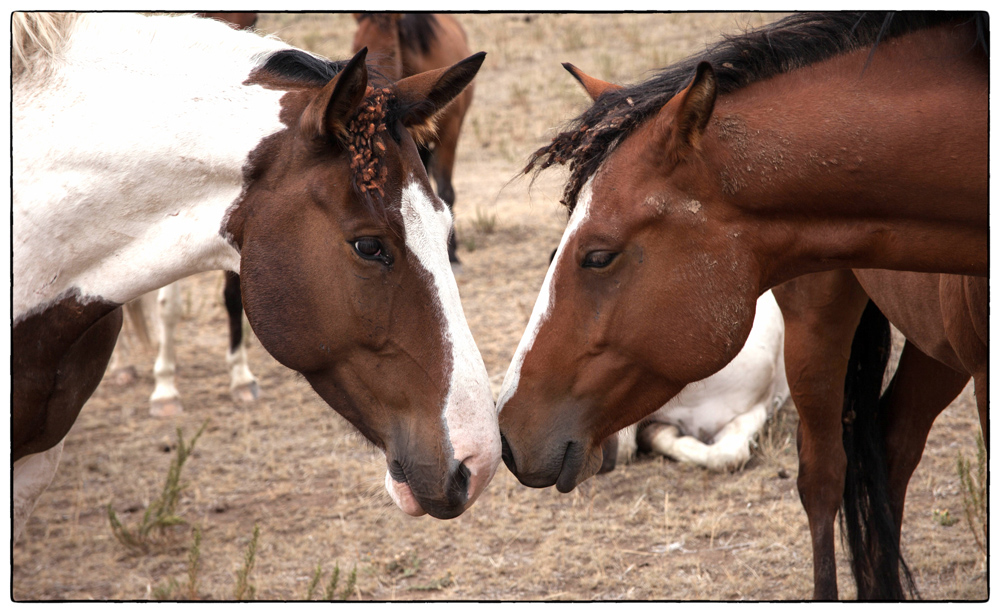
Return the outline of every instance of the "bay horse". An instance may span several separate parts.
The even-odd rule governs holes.
[[[104,373],[122,323],[121,304],[196,272],[222,268],[240,274],[245,313],[262,346],[282,364],[302,374],[321,398],[386,454],[386,490],[404,513],[451,519],[471,505],[492,477],[500,458],[499,432],[487,372],[467,324],[447,256],[447,237],[453,223],[450,211],[433,195],[411,133],[427,133],[430,121],[473,79],[486,54],[478,53],[454,65],[391,83],[368,70],[364,49],[348,61],[333,62],[285,44],[194,16],[15,13],[12,20],[13,195],[12,388],[13,536],[17,536],[56,469],[64,437]]]
[[[845,13],[793,15],[764,28],[726,39],[706,52],[669,67],[642,83],[621,89],[589,77],[579,78],[598,100],[550,144],[535,153],[524,172],[569,163],[571,173],[562,197],[570,212],[569,223],[502,386],[498,406],[504,462],[524,485],[569,491],[600,468],[603,439],[655,410],[689,384],[718,371],[739,352],[751,328],[758,295],[804,274],[840,269],[876,268],[967,276],[982,282],[988,272],[987,125],[988,66],[986,13]],[[984,293],[967,288],[976,343],[987,344]],[[986,417],[987,382],[976,381],[981,423]],[[786,369],[798,368],[786,351]]]
[[[353,39],[352,51],[356,52],[364,47],[368,48],[374,64],[390,79],[398,79],[453,64],[470,54],[466,33],[455,18],[447,14],[417,13],[354,13],[358,28]],[[473,100],[474,84],[470,84],[437,118],[437,131],[419,148],[421,157],[430,176],[434,179],[439,197],[453,210],[455,194],[452,179],[458,142],[463,120]],[[449,258],[452,263],[459,263],[456,235],[453,231],[449,238]]]

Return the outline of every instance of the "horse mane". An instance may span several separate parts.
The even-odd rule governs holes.
[[[947,22],[976,20],[980,45],[988,52],[988,16],[984,13],[935,12],[844,12],[795,14],[771,24],[733,36],[727,36],[703,53],[693,55],[664,69],[645,81],[603,94],[592,106],[569,123],[568,128],[532,155],[522,174],[537,173],[553,165],[569,165],[570,177],[565,187],[562,202],[572,211],[579,192],[588,177],[595,173],[618,143],[661,109],[663,105],[690,83],[698,64],[703,61],[710,62],[715,72],[719,94],[728,93],[757,82],[854,50],[871,47],[873,52],[879,41]]]
[[[398,22],[398,37],[401,45],[416,53],[427,54],[437,37],[436,29],[437,19],[432,13],[401,13]],[[358,21],[369,19],[380,29],[384,31],[389,31],[394,22],[390,13],[366,12],[358,14]]]
[[[436,29],[437,21],[435,15],[428,13],[404,13],[399,23],[400,43],[416,53],[425,54],[430,53],[431,47],[437,37]]]
[[[13,12],[11,23],[11,67],[12,77],[17,78],[31,68],[40,56],[53,57],[57,55],[71,26],[77,21],[78,13],[24,12]]]

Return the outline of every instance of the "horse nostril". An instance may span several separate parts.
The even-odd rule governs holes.
[[[501,433],[501,440],[502,452],[501,456],[504,463],[512,473],[516,474],[515,466],[512,451],[505,436]]]
[[[459,464],[452,474],[449,485],[449,498],[464,503],[468,496],[468,491],[471,474],[464,462]]]

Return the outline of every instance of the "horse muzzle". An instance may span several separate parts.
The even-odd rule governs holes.
[[[558,491],[565,493],[572,491],[578,484],[597,473],[603,463],[603,451],[600,445],[595,447],[577,439],[566,440],[561,443],[543,446],[549,453],[543,452],[535,456],[517,453],[505,435],[501,434],[502,458],[505,464],[524,486],[542,488],[555,485]]]

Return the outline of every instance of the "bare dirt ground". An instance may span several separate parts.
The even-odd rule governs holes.
[[[12,597],[18,600],[149,599],[175,582],[186,587],[193,527],[201,527],[201,567],[195,592],[201,599],[231,599],[255,525],[261,529],[255,564],[249,578],[258,599],[304,599],[318,563],[327,581],[335,564],[341,569],[341,587],[351,567],[358,573],[351,600],[593,600],[616,599],[725,600],[793,600],[811,597],[812,571],[807,522],[796,493],[795,410],[789,403],[769,427],[752,462],[739,474],[715,474],[660,458],[648,458],[588,481],[568,495],[522,487],[502,465],[491,485],[470,511],[450,522],[404,516],[383,492],[384,461],[295,374],[272,360],[254,339],[250,341],[251,367],[260,379],[264,397],[253,407],[239,407],[229,398],[224,358],[226,331],[221,272],[183,280],[185,317],[178,329],[179,385],[187,411],[178,419],[158,420],[147,415],[153,352],[137,355],[140,381],[126,388],[105,380],[68,436],[60,470],[12,552]],[[776,18],[765,14],[598,15],[482,14],[460,16],[474,49],[488,51],[458,154],[456,207],[462,267],[457,276],[468,319],[497,389],[526,322],[566,217],[558,205],[562,174],[543,175],[529,192],[526,180],[509,184],[528,156],[588,102],[559,64],[568,60],[595,76],[618,81],[635,80],[729,32]],[[902,545],[923,599],[974,600],[988,598],[987,567],[964,518],[955,460],[974,457],[978,422],[969,388],[938,420],[909,490]],[[105,509],[109,503],[127,524],[135,524],[163,486],[179,427],[188,440],[206,419],[209,423],[184,470],[179,514],[186,520],[148,554],[131,553],[113,538]],[[354,25],[350,15],[267,14],[259,29],[334,58],[347,57]],[[842,598],[855,595],[845,559],[837,558]],[[946,527],[934,513],[946,510],[960,521]]]

